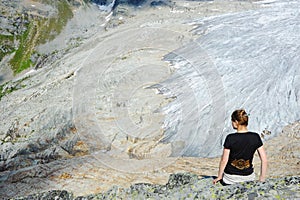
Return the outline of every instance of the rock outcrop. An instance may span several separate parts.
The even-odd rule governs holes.
[[[142,183],[133,185],[128,188],[124,188],[116,186],[107,191],[107,192],[85,196],[74,197],[73,194],[66,191],[51,191],[32,195],[25,197],[15,198],[21,200],[38,199],[45,200],[49,199],[80,200],[105,199],[245,199],[249,200],[260,199],[296,199],[300,198],[300,194],[299,190],[300,184],[300,177],[296,176],[283,178],[271,179],[265,182],[245,182],[245,183],[227,186],[223,186],[219,183],[216,185],[212,185],[212,177],[203,178],[199,179],[196,175],[187,173],[185,174],[171,174],[168,183],[165,185],[155,185]]]

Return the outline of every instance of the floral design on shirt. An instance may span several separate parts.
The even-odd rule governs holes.
[[[250,167],[250,160],[246,160],[246,162],[244,159],[240,159],[238,160],[236,159],[232,161],[231,164],[231,165],[240,170],[246,169]]]

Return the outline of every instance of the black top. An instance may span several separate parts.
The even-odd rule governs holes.
[[[224,172],[228,174],[241,175],[249,175],[253,173],[253,167],[252,162],[254,154],[257,149],[263,145],[262,141],[260,137],[257,133],[251,132],[247,132],[243,133],[235,133],[227,135],[227,136],[224,143],[224,148],[229,149],[230,149],[229,159],[224,171]]]

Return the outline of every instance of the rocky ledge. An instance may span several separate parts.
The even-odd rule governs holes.
[[[102,199],[300,199],[300,194],[299,190],[300,182],[300,176],[295,176],[279,178],[269,179],[265,182],[245,182],[245,183],[227,186],[223,186],[219,183],[215,185],[212,184],[213,177],[209,176],[210,177],[198,178],[197,175],[189,173],[179,173],[177,174],[171,174],[168,182],[164,185],[158,185],[143,183],[133,185],[128,188],[124,188],[116,186],[113,187],[109,190],[103,193],[89,195],[76,197],[71,193],[64,190],[56,190],[30,195],[26,197],[20,197],[15,199],[69,199],[67,200],[75,199],[79,200]]]

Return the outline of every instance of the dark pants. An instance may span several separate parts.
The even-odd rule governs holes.
[[[227,186],[231,184],[226,184],[223,180],[222,178],[220,181],[220,182],[223,186]]]

